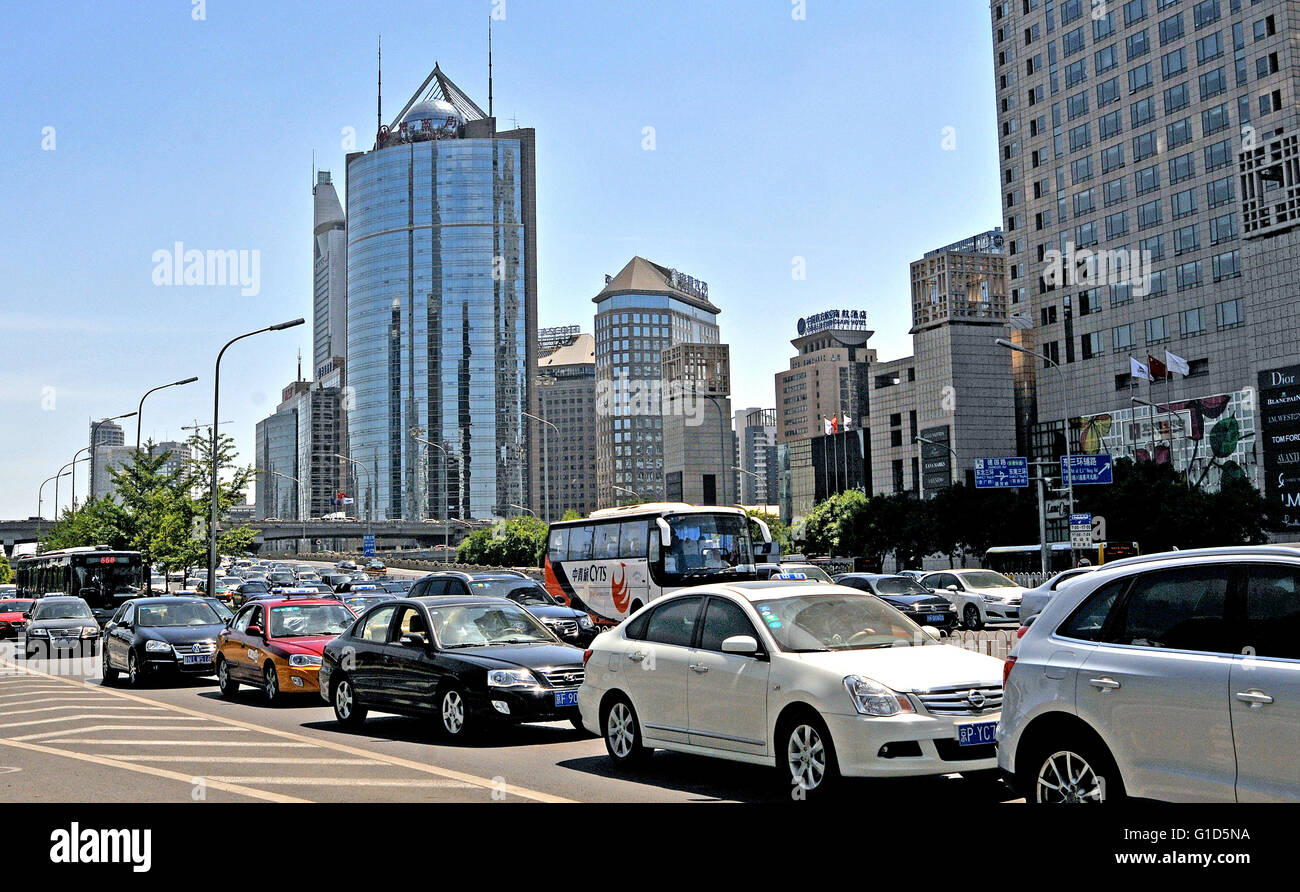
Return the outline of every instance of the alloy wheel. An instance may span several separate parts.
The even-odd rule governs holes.
[[[462,697],[457,690],[449,690],[443,695],[441,713],[444,727],[448,733],[454,735],[461,732],[465,723],[465,705]]]
[[[607,717],[606,728],[606,735],[611,748],[615,755],[621,759],[626,758],[631,754],[635,742],[634,721],[630,708],[624,703],[620,702],[613,705]]]
[[[1040,803],[1054,803],[1073,804],[1102,802],[1103,796],[1101,778],[1085,758],[1071,750],[1062,750],[1052,754],[1045,759],[1038,774],[1035,787],[1036,800]]]
[[[790,733],[787,746],[787,763],[792,782],[805,792],[817,789],[825,778],[827,763],[825,746],[817,729],[807,724],[799,724]]]
[[[347,720],[352,716],[353,700],[352,690],[350,684],[346,679],[338,683],[335,692],[335,707],[340,719]]]

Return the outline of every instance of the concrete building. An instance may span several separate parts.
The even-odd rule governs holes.
[[[665,501],[704,505],[729,505],[738,503],[734,482],[735,447],[731,421],[729,347],[725,344],[681,343],[668,348],[662,354],[663,430],[663,497]]]
[[[689,343],[719,345],[720,339],[717,317],[721,310],[709,301],[707,284],[674,270],[635,256],[616,276],[607,276],[604,288],[596,295],[595,334],[597,425],[597,506],[606,507],[637,499],[660,501],[664,498],[663,383],[662,353],[672,346]]]
[[[318,370],[328,365],[335,357],[346,357],[347,339],[347,249],[346,219],[329,171],[318,171],[313,190],[313,367]]]
[[[100,445],[93,451],[91,493],[91,499],[98,499],[108,496],[116,499],[116,488],[112,472],[131,464],[135,446],[117,445]]]
[[[258,473],[256,493],[257,519],[277,517],[283,520],[301,520],[319,517],[337,511],[336,498],[343,485],[342,469],[337,458],[341,433],[341,403],[339,390],[300,380],[284,388],[281,402],[274,414],[257,425],[255,450]]]
[[[1296,93],[1300,78],[1300,20],[1295,3],[1284,0],[1133,0],[1098,7],[1083,0],[1000,0],[991,4],[999,142],[1000,179],[1007,243],[1011,311],[1027,318],[1037,350],[1061,367],[1043,361],[1035,381],[1037,418],[1030,439],[1036,458],[1060,455],[1069,435],[1073,450],[1168,461],[1213,488],[1222,473],[1244,474],[1273,498],[1300,497],[1300,485],[1259,473],[1285,448],[1285,442],[1259,436],[1254,387],[1300,360],[1300,323],[1294,300],[1300,269],[1300,120]],[[1188,373],[1154,384],[1130,376],[1130,358],[1164,360],[1166,350],[1186,361]],[[1239,433],[1228,455],[1215,455],[1204,440],[1218,422]],[[1161,414],[1131,402],[1132,396],[1173,406]]]
[[[543,458],[534,477],[533,503],[538,516],[548,519],[558,519],[571,510],[585,516],[596,508],[596,435],[597,429],[595,359],[595,340],[592,335],[579,333],[576,326],[563,337],[567,343],[542,346],[538,367],[538,415],[557,427],[538,430]]]
[[[373,497],[375,519],[488,518],[516,515],[512,504],[527,504],[537,456],[534,428],[522,413],[538,414],[532,380],[536,370],[537,298],[535,134],[531,128],[499,131],[495,120],[436,67],[390,123],[379,128],[373,149],[347,157],[347,382],[350,399],[346,439],[351,458],[365,466],[349,465],[349,492],[358,484]],[[437,449],[419,443],[416,436],[436,443]]]
[[[100,455],[104,450],[125,446],[125,437],[122,427],[110,420],[91,421],[89,426],[90,468],[88,491],[90,499],[100,498],[109,492],[112,484],[111,476],[106,474],[105,470],[110,464],[107,454]],[[114,466],[120,466],[120,458],[115,460]]]
[[[774,505],[778,502],[777,449],[777,410],[751,407],[736,411],[733,424],[737,442],[737,467],[742,470],[736,474],[736,491],[739,495],[739,503],[746,505]]]

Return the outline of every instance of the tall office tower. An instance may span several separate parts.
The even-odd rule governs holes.
[[[276,517],[285,520],[307,520],[337,511],[336,498],[342,483],[341,470],[336,455],[340,450],[341,414],[339,390],[299,379],[283,389],[281,403],[274,414],[257,425],[255,450],[258,473],[256,488],[257,519]]]
[[[125,440],[123,429],[112,420],[90,421],[89,429],[90,461],[88,489],[88,499],[100,498],[111,490],[111,475],[107,473],[108,466],[121,467],[121,455],[116,453],[110,461],[107,450],[124,446]]]
[[[991,4],[999,142],[1000,182],[1008,249],[1011,309],[1027,314],[1042,361],[1036,377],[1037,419],[1030,441],[1038,458],[1063,453],[1067,434],[1073,450],[1168,462],[1212,488],[1223,474],[1246,476],[1275,500],[1300,500],[1300,477],[1261,472],[1288,453],[1287,436],[1300,430],[1288,412],[1272,413],[1254,390],[1288,377],[1300,361],[1300,320],[1293,308],[1300,272],[1300,119],[1296,99],[1300,21],[1295,3],[1280,0],[1142,0],[1096,4],[1081,0],[1000,0]],[[1165,362],[1171,353],[1171,378],[1132,378],[1130,358]]]
[[[257,423],[255,431],[255,466],[257,470],[255,486],[255,516],[258,521],[276,518],[282,520],[299,520],[297,486],[295,478],[299,478],[298,467],[298,420],[296,410],[290,406]]]
[[[373,497],[374,519],[487,518],[517,514],[513,504],[526,504],[537,454],[535,430],[522,413],[537,413],[532,378],[536,371],[536,233],[535,134],[531,128],[497,131],[496,122],[436,67],[388,126],[380,127],[373,149],[347,157],[347,381],[352,405],[347,414],[348,476],[363,499]]]
[[[729,505],[737,502],[734,486],[735,445],[731,419],[729,346],[725,344],[680,343],[662,352],[663,415],[662,420],[664,484],[664,498],[669,501],[701,505]]]
[[[347,293],[347,246],[346,219],[329,171],[319,171],[313,189],[313,318],[314,336],[313,367],[318,373],[329,365],[332,359],[346,355]]]
[[[737,475],[739,502],[745,505],[777,505],[777,471],[776,452],[777,410],[752,407],[735,412],[734,427],[737,439],[737,465],[741,470]]]
[[[575,325],[561,346],[548,345],[542,337],[537,384],[539,416],[556,428],[543,425],[536,431],[541,458],[534,473],[534,509],[540,518],[555,520],[571,510],[585,516],[596,508],[596,451],[595,342],[592,335],[578,333]]]
[[[721,311],[708,300],[708,284],[637,256],[630,260],[616,276],[607,276],[604,288],[592,299],[597,304],[595,317],[597,428],[597,505],[603,507],[640,500],[661,501],[664,496],[662,367],[662,351],[681,343],[719,344],[720,338],[717,316]]]

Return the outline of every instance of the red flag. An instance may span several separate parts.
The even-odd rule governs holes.
[[[1168,376],[1168,369],[1165,363],[1149,355],[1148,356],[1148,365],[1153,378],[1166,379]]]
[[[834,415],[831,420],[832,426],[832,433],[839,433],[839,415]]]

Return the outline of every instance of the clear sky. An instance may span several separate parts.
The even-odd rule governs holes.
[[[0,192],[11,220],[0,247],[0,518],[35,515],[38,486],[87,443],[89,420],[132,411],[146,389],[195,374],[200,382],[153,395],[145,406],[144,438],[181,439],[181,425],[211,420],[213,363],[219,346],[238,333],[311,313],[311,165],[333,171],[341,192],[347,128],[354,128],[356,148],[369,149],[375,136],[375,40],[383,34],[385,119],[393,116],[436,63],[483,107],[487,104],[486,24],[494,9],[495,110],[501,125],[535,126],[538,140],[539,324],[592,326],[592,295],[636,253],[707,281],[731,352],[734,406],[773,406],[773,373],[787,366],[797,317],[829,308],[866,308],[882,360],[910,353],[908,263],[928,250],[1000,223],[989,5],[979,0],[805,0],[768,0],[425,0],[387,3],[207,0],[197,21],[197,0],[103,0],[54,4],[11,0],[0,5]],[[255,423],[274,409],[302,351],[310,375],[311,330],[309,325],[240,342],[223,363],[221,419],[250,463]],[[187,248],[259,251],[260,292],[244,296],[238,286],[155,286],[153,254],[178,242]]]

